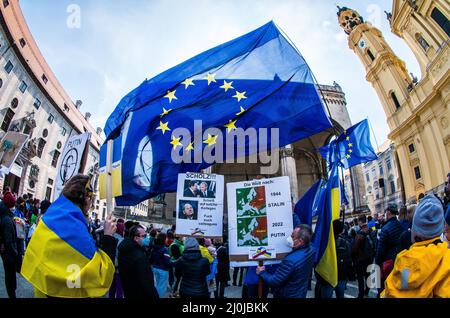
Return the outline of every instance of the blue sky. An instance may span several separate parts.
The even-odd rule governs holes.
[[[46,60],[73,100],[82,99],[82,112],[92,112],[91,121],[94,127],[103,127],[106,120],[121,98],[147,78],[151,78],[163,71],[201,52],[253,30],[271,20],[275,21],[297,46],[321,84],[332,84],[334,80],[339,83],[346,94],[350,116],[353,124],[369,116],[379,145],[387,139],[388,129],[383,109],[373,88],[365,79],[364,67],[348,45],[346,35],[337,23],[336,4],[356,9],[363,17],[381,30],[388,42],[399,57],[405,61],[408,69],[420,78],[420,70],[413,54],[402,40],[390,32],[389,24],[383,11],[391,11],[392,0],[366,1],[300,0],[121,0],[19,0],[31,31]],[[80,27],[69,27],[73,17],[77,17],[72,8],[73,3],[79,8]]]

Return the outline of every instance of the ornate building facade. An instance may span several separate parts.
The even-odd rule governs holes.
[[[99,160],[99,149],[102,142],[100,135],[101,129],[96,130],[89,124],[90,113],[81,114],[81,101],[73,102],[59,82],[42,55],[27,25],[17,0],[10,0],[0,2],[0,128],[1,134],[11,131],[21,132],[29,135],[29,141],[20,153],[9,174],[0,181],[0,189],[10,185],[11,189],[20,195],[25,194],[32,194],[34,198],[43,199],[50,199],[56,180],[56,170],[59,158],[69,137],[74,134],[89,132],[91,136],[86,165],[84,173],[92,172]],[[105,206],[104,202],[97,200],[94,206],[95,212],[101,214],[105,212]]]
[[[408,1],[394,0],[392,10],[388,15],[392,32],[404,40],[416,56],[422,72],[420,80],[410,75],[403,61],[397,57],[379,30],[366,21],[354,10],[347,8],[339,8],[338,16],[339,24],[348,35],[348,44],[366,68],[366,80],[372,84],[382,104],[390,131],[388,138],[394,142],[402,176],[407,203],[413,201],[422,193],[432,192],[442,194],[445,178],[450,169],[450,128],[449,124],[450,84],[450,21],[450,3],[445,0],[418,0]]]
[[[366,187],[366,196],[369,208],[372,213],[383,213],[389,204],[394,203],[400,208],[401,205],[405,203],[405,196],[402,179],[399,173],[399,164],[394,145],[391,141],[388,140],[380,146],[378,154],[378,159],[364,164],[364,176]]]

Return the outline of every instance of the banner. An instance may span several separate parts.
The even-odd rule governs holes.
[[[65,184],[68,180],[74,176],[79,173],[80,168],[82,161],[83,156],[86,146],[86,144],[90,138],[90,133],[83,133],[85,134],[75,135],[71,136],[68,141],[67,141],[62,154],[58,163],[56,182],[53,194],[53,200],[56,200],[59,196]]]
[[[178,174],[177,198],[176,203],[176,231],[178,235],[207,237],[216,238],[222,238],[223,234],[223,211],[224,189],[224,176],[222,175],[199,173],[188,173]]]
[[[28,140],[29,136],[25,134],[17,132],[9,131],[2,137],[0,144],[0,176],[4,176],[10,173],[16,159],[23,147]]]
[[[230,262],[246,262],[232,264],[232,266],[256,266],[258,260],[280,260],[291,250],[286,241],[293,231],[293,215],[289,180],[288,176],[275,178],[247,181],[227,184],[229,244]]]

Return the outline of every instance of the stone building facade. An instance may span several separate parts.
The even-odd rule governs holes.
[[[17,0],[10,0],[0,2],[0,134],[9,131],[18,131],[29,135],[29,141],[19,155],[10,173],[0,180],[0,189],[10,185],[11,189],[20,195],[25,194],[32,194],[34,198],[42,199],[50,199],[55,185],[57,164],[66,142],[71,135],[89,132],[91,136],[86,165],[84,172],[92,171],[99,160],[99,148],[103,141],[100,135],[101,129],[96,130],[89,124],[90,113],[81,114],[81,101],[73,102],[59,82],[42,55],[28,27]],[[103,201],[97,200],[94,207],[96,213],[105,211],[105,205]]]
[[[392,12],[387,15],[393,33],[405,41],[416,57],[422,73],[420,79],[410,75],[404,63],[393,51],[379,30],[366,21],[354,10],[347,8],[340,8],[338,15],[339,24],[348,35],[348,44],[358,57],[366,69],[366,80],[372,84],[382,104],[390,131],[388,138],[394,142],[402,176],[407,203],[415,201],[420,193],[432,192],[441,195],[443,191],[445,178],[450,169],[450,118],[449,114],[450,96],[450,5],[448,0],[416,0],[412,1],[394,0],[392,6]]]

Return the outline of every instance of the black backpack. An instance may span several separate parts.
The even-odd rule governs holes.
[[[372,237],[371,233],[366,234],[364,233],[359,233],[364,237],[364,241],[363,250],[364,254],[368,259],[373,260],[373,259],[375,255],[375,244]]]
[[[349,243],[344,239],[340,237],[337,237],[336,242],[336,247],[338,274],[340,277],[340,279],[347,279],[349,275],[351,275],[353,267],[353,264],[351,255],[351,251]]]

